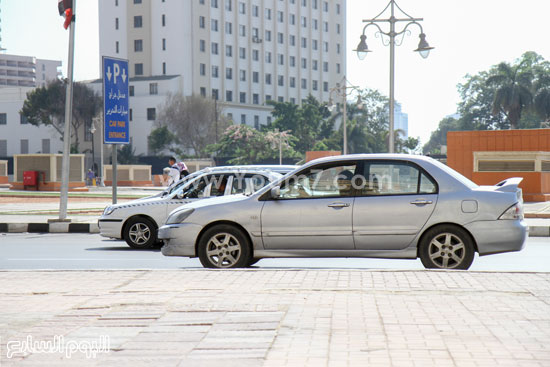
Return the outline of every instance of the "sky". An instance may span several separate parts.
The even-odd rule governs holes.
[[[421,137],[421,143],[426,143],[442,118],[456,112],[456,105],[460,100],[457,88],[467,74],[475,74],[503,61],[512,62],[527,51],[534,51],[550,61],[550,48],[548,18],[550,11],[550,0],[397,0],[398,5],[411,16],[424,19],[421,23],[430,46],[436,47],[425,60],[412,50],[417,49],[419,28],[409,27],[411,34],[405,37],[401,46],[396,47],[395,64],[395,97],[409,117],[409,136]],[[62,60],[65,76],[68,53],[68,32],[62,27],[63,19],[57,12],[57,0],[0,0],[1,38],[0,46],[7,49],[7,53],[47,59]],[[389,47],[383,45],[371,26],[367,31],[367,43],[372,52],[361,62],[353,51],[357,45],[364,25],[362,20],[372,18],[382,11],[389,0],[347,0],[347,79],[360,88],[373,88],[389,96]],[[99,78],[100,66],[97,2],[111,0],[78,0],[75,48],[75,81]],[[407,23],[397,23],[397,32]],[[387,32],[389,25],[385,23],[383,27]]]

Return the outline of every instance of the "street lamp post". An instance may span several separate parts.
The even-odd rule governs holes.
[[[330,89],[330,97],[328,105],[329,111],[333,111],[336,106],[332,100],[332,95],[335,94],[342,97],[343,111],[342,109],[343,117],[342,115],[343,133],[343,155],[347,154],[347,96],[351,94],[354,91],[359,91],[359,87],[352,85],[344,75],[341,82],[336,84],[336,86]],[[359,93],[357,101],[358,107],[361,108],[362,103],[361,99],[361,95]]]
[[[92,171],[93,171],[95,176],[97,176],[96,170],[95,167],[95,149],[94,134],[96,130],[93,120],[90,128],[89,131],[91,133],[92,143]]]
[[[376,37],[381,37],[382,42],[385,46],[390,45],[390,98],[389,115],[390,119],[389,124],[389,152],[394,154],[394,107],[395,103],[394,92],[394,75],[395,53],[395,45],[399,46],[402,44],[405,34],[410,35],[409,26],[414,24],[420,28],[420,41],[416,50],[423,58],[427,58],[432,47],[428,44],[422,27],[419,22],[424,18],[415,18],[410,16],[401,9],[397,4],[395,0],[391,0],[384,9],[375,17],[371,19],[364,19],[362,23],[367,23],[364,27],[356,51],[359,59],[363,60],[370,51],[366,43],[366,30],[371,25],[377,27],[378,31],[375,33]],[[388,22],[390,25],[390,31],[384,32],[378,23]],[[407,22],[401,31],[396,32],[396,22]],[[390,8],[390,17],[386,19],[379,18]],[[403,18],[396,18],[395,7],[402,13],[398,15]],[[400,40],[396,42],[397,36],[401,36]],[[390,39],[385,41],[384,36]]]

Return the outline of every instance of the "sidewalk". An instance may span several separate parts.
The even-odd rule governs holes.
[[[448,271],[291,270],[267,270],[255,269],[222,271],[202,270],[167,271],[0,271],[0,366],[9,366],[258,366],[550,366],[550,273],[504,273]],[[100,352],[87,358],[84,352],[95,345]],[[36,344],[51,341],[49,349]],[[70,358],[65,357],[68,350],[73,353]]]
[[[70,193],[67,217],[71,223],[54,223],[48,224],[48,219],[57,219],[59,215],[59,194],[48,192],[16,191],[0,190],[0,232],[69,232],[100,233],[97,224],[97,220],[106,206],[112,205],[111,187],[91,187],[89,193]],[[542,202],[538,203],[524,203],[526,221],[529,226],[529,236],[534,237],[550,237],[550,202]],[[159,193],[163,188],[157,187],[143,188],[123,187],[118,189],[117,199],[119,203]]]

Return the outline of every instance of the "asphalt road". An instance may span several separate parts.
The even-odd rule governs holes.
[[[202,268],[198,259],[164,257],[159,250],[134,250],[128,247],[125,242],[106,239],[96,234],[34,234],[30,233],[14,234],[0,233],[0,269],[58,269],[89,270],[112,269],[173,269]],[[470,270],[481,271],[550,272],[550,243],[548,238],[529,238],[525,248],[520,252],[493,255],[482,257],[476,257]],[[404,260],[349,258],[331,258],[321,259],[305,258],[303,259],[263,259],[256,264],[255,268],[280,268],[372,269],[415,270],[423,269],[420,260]]]

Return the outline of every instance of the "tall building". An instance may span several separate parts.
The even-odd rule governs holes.
[[[394,109],[394,130],[401,130],[404,134],[400,137],[406,140],[409,136],[408,129],[408,114],[404,112],[402,112],[402,105],[396,101]]]
[[[345,76],[346,0],[177,0],[105,0],[99,2],[100,55],[129,59],[131,77],[148,78],[177,75],[182,77],[181,91],[184,95],[199,94],[217,99],[224,109],[224,113],[238,123],[245,123],[256,127],[268,123],[271,109],[265,102],[271,100],[299,103],[310,94],[322,101],[328,101],[331,88]]]
[[[55,153],[62,149],[62,143],[58,133],[51,127],[41,125],[37,127],[28,123],[26,119],[19,114],[28,93],[32,92],[34,88],[44,86],[47,82],[60,76],[61,61],[36,59],[35,57],[4,54],[0,53],[0,157],[10,157],[15,154],[40,153]]]
[[[35,57],[4,54],[0,54],[0,87],[33,87],[44,86],[48,80],[54,79],[61,75],[61,61],[36,59]]]

